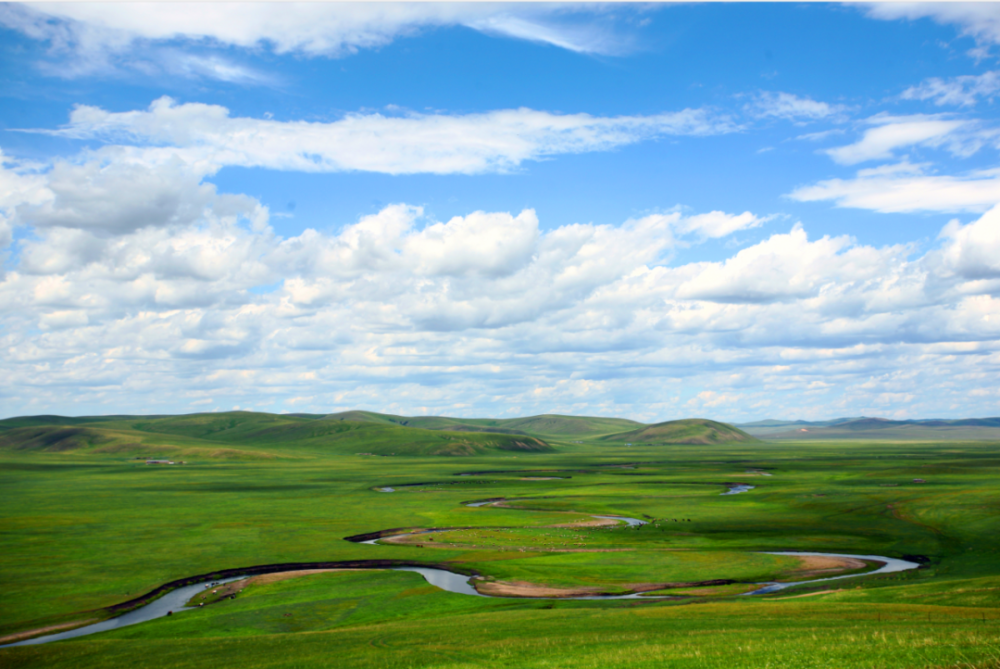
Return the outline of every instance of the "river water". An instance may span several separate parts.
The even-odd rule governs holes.
[[[875,555],[864,555],[785,551],[783,552],[766,552],[773,555],[829,557],[851,558],[865,560],[879,561],[885,563],[879,569],[861,574],[850,574],[790,583],[770,583],[759,589],[746,594],[752,595],[759,594],[766,594],[806,583],[814,583],[855,577],[904,571],[919,568],[919,564],[905,560]]]
[[[755,486],[742,484],[737,484],[729,486],[729,491],[720,494],[723,495],[733,495],[742,493],[746,492],[755,488]]]
[[[68,631],[35,638],[7,645],[2,647],[40,644],[74,638],[120,628],[166,616],[169,610],[175,613],[191,609],[183,605],[192,597],[205,589],[205,582],[177,589],[142,607],[113,619]],[[899,559],[875,555],[864,555],[785,551],[767,553],[775,555],[837,557],[879,561],[885,564],[877,570],[861,574],[844,575],[791,583],[769,583],[747,595],[766,594],[794,586],[861,576],[903,571],[918,568],[919,564]],[[451,593],[473,596],[507,599],[526,599],[510,597],[498,597],[479,593],[470,582],[470,577],[445,570],[431,567],[406,566],[388,568],[395,571],[406,571],[420,574],[429,584]],[[624,595],[602,595],[563,597],[557,599],[586,600],[652,599],[669,596],[646,595],[635,593]],[[594,516],[598,518],[610,518],[628,521],[631,527],[645,522],[640,520],[615,516]],[[211,582],[222,583],[238,580],[245,577],[238,576]],[[376,539],[360,543],[374,543]]]
[[[179,588],[144,606],[118,617],[72,630],[34,638],[6,645],[1,647],[32,645],[64,640],[111,630],[148,621],[191,608],[184,606],[191,598],[205,589],[206,583],[224,583],[245,578],[238,576],[221,580],[204,582]],[[773,555],[837,557],[879,561],[885,563],[877,570],[861,574],[844,575],[791,583],[766,583],[762,588],[746,594],[751,595],[772,593],[792,586],[862,576],[902,571],[917,568],[920,564],[883,556],[784,551],[767,553]],[[441,569],[429,567],[408,566],[388,568],[397,571],[407,571],[420,574],[428,583],[445,591],[463,595],[509,599],[524,599],[509,597],[498,597],[479,593],[470,582],[470,577]],[[651,596],[636,593],[625,595],[603,595],[564,597],[559,599],[587,600],[652,599],[665,596]],[[640,519],[618,516],[593,515],[592,518],[623,521],[630,527],[637,527],[648,523]],[[726,494],[738,494],[754,488],[748,485],[733,485]],[[390,536],[405,536],[449,531],[449,527]],[[466,504],[475,507],[494,503],[497,499]],[[373,545],[378,542],[378,538],[359,542],[365,544]],[[392,488],[382,488],[383,492],[392,492]]]
[[[232,578],[204,582],[179,588],[168,593],[146,605],[117,617],[90,625],[59,633],[34,638],[2,646],[3,647],[32,645],[74,638],[120,628],[167,616],[169,612],[175,613],[193,608],[184,606],[190,599],[204,590],[207,583],[225,583],[237,580],[244,577],[230,577]]]

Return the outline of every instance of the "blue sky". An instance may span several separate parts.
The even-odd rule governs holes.
[[[3,415],[190,412],[233,409],[322,412],[359,408],[398,413],[511,416],[548,412],[623,416],[649,421],[699,415],[734,421],[862,415],[902,417],[1000,416],[1000,135],[995,98],[1000,97],[1000,4],[509,4],[72,3],[0,5],[0,248],[5,257],[0,288]]]

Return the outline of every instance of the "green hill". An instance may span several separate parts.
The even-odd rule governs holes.
[[[643,427],[642,423],[626,419],[614,418],[570,416],[550,414],[510,419],[470,419],[433,416],[407,417],[363,411],[348,411],[327,415],[323,420],[357,421],[389,424],[433,430],[501,433],[505,434],[534,435],[547,438],[591,438]]]
[[[504,427],[522,430],[526,432],[552,438],[594,438],[626,430],[642,428],[643,424],[632,420],[617,418],[567,416],[563,415],[546,414],[544,415],[522,418],[505,421]]]
[[[625,419],[547,415],[510,419],[469,419],[435,416],[407,417],[363,411],[352,411],[322,416],[259,413],[236,411],[172,416],[125,416],[83,417],[37,416],[0,421],[0,450],[20,452],[71,452],[192,460],[213,459],[307,458],[326,453],[365,454],[388,456],[419,455],[470,456],[499,451],[537,453],[554,451],[547,439],[658,443],[710,444],[754,440],[747,434],[730,426],[701,418],[648,425]]]
[[[140,432],[135,430],[110,428],[105,424],[78,426],[55,425],[12,428],[0,432],[0,452],[45,453],[104,454],[140,458],[166,458],[178,460],[209,459],[251,459],[274,458],[274,454],[261,450],[234,446],[180,436]]]
[[[601,441],[610,441],[632,443],[695,444],[714,444],[738,442],[755,442],[759,440],[744,432],[729,425],[706,419],[684,419],[654,424],[630,431],[603,437]]]
[[[365,453],[376,455],[477,455],[493,451],[550,452],[553,448],[543,440],[527,435],[477,431],[429,430],[395,424],[390,421],[320,420],[313,416],[297,416],[244,412],[229,412],[164,417],[109,417],[81,422],[86,424],[67,425],[65,420],[53,420],[54,424],[13,427],[0,431],[0,450],[15,451],[102,453],[187,459],[307,457],[318,452]]]

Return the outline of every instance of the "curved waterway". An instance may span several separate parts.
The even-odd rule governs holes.
[[[826,557],[847,558],[883,562],[883,566],[874,571],[868,572],[842,575],[804,581],[783,583],[775,582],[769,583],[759,589],[746,594],[751,595],[773,593],[794,586],[861,576],[866,576],[904,571],[919,568],[919,564],[905,560],[883,556],[805,552],[784,551],[780,552],[767,552],[765,554],[806,557]]]
[[[111,630],[133,625],[194,608],[184,606],[190,599],[205,590],[206,583],[220,584],[238,580],[243,577],[238,576],[224,579],[216,579],[182,587],[171,591],[150,603],[120,616],[97,623],[58,633],[33,638],[5,645],[1,647],[32,645],[64,640]]]
[[[116,618],[64,632],[34,638],[6,645],[1,647],[43,644],[98,633],[144,622],[192,608],[183,605],[191,598],[205,589],[206,581],[177,589],[146,605]],[[433,567],[411,566],[382,568],[394,571],[406,571],[420,574],[429,584],[451,593],[472,596],[500,599],[622,600],[627,599],[658,599],[671,597],[669,595],[648,595],[641,593],[618,595],[599,595],[531,598],[490,595],[478,592],[472,584],[469,576]],[[861,574],[851,574],[787,583],[770,583],[746,595],[758,595],[776,592],[790,587],[855,577],[897,572],[918,568],[919,564],[904,560],[884,556],[810,552],[766,552],[773,555],[831,557],[876,561],[884,563],[879,569]],[[242,579],[247,576],[237,576],[210,582],[219,584]],[[601,518],[611,518],[621,520],[638,520],[612,516],[594,516]],[[360,543],[374,543],[374,539]],[[371,570],[371,568],[356,568],[360,570]]]
[[[40,644],[69,639],[116,629],[148,621],[194,608],[184,606],[190,599],[205,589],[207,584],[221,584],[249,577],[250,573],[221,579],[208,580],[178,588],[141,607],[115,618],[63,632],[33,638],[1,646],[5,647]],[[525,598],[483,594],[477,591],[471,582],[472,577],[435,567],[413,566],[396,566],[392,567],[348,567],[343,570],[361,570],[384,569],[396,571],[407,571],[419,574],[430,584],[448,592],[471,596],[507,599],[619,600],[624,599],[658,599],[672,597],[668,595],[648,595],[640,593],[621,595],[602,595]],[[842,575],[789,583],[775,582],[768,583],[745,595],[758,595],[776,592],[790,587],[855,577],[897,572],[919,568],[919,563],[884,556],[810,552],[780,551],[766,554],[805,557],[831,557],[875,561],[884,563],[879,569],[869,572]],[[450,531],[460,528],[435,528],[426,530],[399,533],[356,542],[370,545],[378,543],[379,539]],[[637,527],[648,523],[640,519],[620,516],[592,515],[593,518],[622,521],[631,527]],[[723,494],[738,494],[754,487],[740,485]],[[500,500],[495,499],[465,504],[477,507],[495,503]],[[306,565],[297,565],[298,570]]]

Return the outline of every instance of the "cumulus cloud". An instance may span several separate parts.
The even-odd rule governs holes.
[[[45,202],[21,204],[16,210],[18,222],[39,228],[58,227],[73,228],[117,234],[132,232],[142,227],[184,226],[201,218],[207,209],[215,209],[217,214],[251,216],[257,208],[256,202],[244,196],[218,196],[213,185],[204,184],[179,161],[175,160],[165,164],[153,166],[121,162],[102,164],[92,161],[77,165],[58,161],[47,175]]]
[[[899,255],[901,249],[893,247],[878,250],[867,247],[855,247],[850,237],[824,238],[810,242],[804,229],[799,224],[786,234],[777,234],[760,243],[742,250],[722,263],[701,263],[678,269],[673,274],[679,282],[675,295],[680,298],[729,303],[765,303],[779,301],[796,301],[816,296],[830,287],[874,278],[887,266],[888,260]]]
[[[0,149],[0,211],[8,215],[12,214],[14,208],[24,203],[39,204],[51,198],[51,194],[46,187],[47,178],[38,172],[40,166],[26,165],[8,156]]]
[[[798,201],[833,201],[840,207],[860,208],[886,213],[919,212],[984,212],[1000,201],[1000,169],[977,170],[961,175],[940,175],[928,173],[929,166],[925,164],[911,164],[906,161],[858,171],[855,177],[846,179],[829,179],[795,189],[787,196]]]
[[[196,103],[180,104],[165,96],[143,111],[113,112],[81,104],[72,111],[68,126],[48,133],[75,138],[94,138],[145,145],[140,153],[144,160],[172,160],[177,158],[208,171],[227,165],[313,172],[366,171],[394,174],[431,173],[435,174],[501,172],[513,169],[525,162],[562,154],[602,151],[660,137],[684,135],[702,136],[736,131],[736,126],[727,118],[698,108],[647,116],[594,117],[588,114],[558,114],[522,108],[463,115],[409,113],[401,116],[356,113],[332,122],[280,121],[239,117],[233,118],[226,107]]]
[[[911,100],[932,100],[937,106],[955,105],[972,107],[981,99],[991,102],[1000,91],[1000,71],[989,71],[979,75],[964,75],[948,79],[930,78],[913,87],[908,88],[901,94],[901,98]]]
[[[56,53],[69,56],[50,68],[53,74],[76,76],[151,63],[173,73],[245,83],[260,83],[268,77],[212,54],[183,68],[161,45],[183,39],[204,49],[235,47],[243,49],[267,49],[279,54],[291,53],[312,57],[341,57],[366,49],[376,49],[403,37],[439,27],[463,26],[489,34],[543,43],[581,53],[613,55],[630,51],[632,39],[616,30],[603,8],[572,5],[473,3],[233,3],[229,2],[181,3],[140,2],[117,6],[94,3],[39,3],[31,5],[7,5],[0,9],[0,23],[35,39],[49,42]]]
[[[746,112],[758,118],[779,118],[796,121],[811,120],[818,120],[844,113],[848,108],[843,105],[831,104],[784,92],[771,92],[763,91],[754,96],[753,100],[743,106]]]
[[[948,241],[941,252],[946,265],[962,277],[972,280],[1000,278],[1000,204],[987,211],[979,220],[963,226],[956,220],[951,221],[942,231],[941,236]]]
[[[208,204],[198,216],[158,226],[124,226],[112,233],[86,226],[38,226],[0,282],[7,412],[25,414],[52,404],[97,413],[107,401],[117,410],[176,411],[203,397],[251,408],[321,411],[356,406],[407,413],[523,414],[550,411],[630,415],[651,421],[686,415],[697,405],[717,415],[764,403],[829,414],[874,407],[918,411],[958,397],[939,381],[956,373],[985,374],[962,387],[991,388],[1000,362],[1000,226],[996,208],[974,221],[948,224],[939,247],[919,256],[910,245],[874,248],[845,237],[810,238],[803,225],[773,235],[718,262],[677,263],[678,235],[710,235],[762,221],[752,213],[654,214],[615,225],[572,224],[546,230],[534,212],[473,212],[444,221],[431,220],[420,207],[397,203],[331,233],[309,230],[289,238],[277,237],[265,222],[248,226],[232,211],[224,215]],[[915,387],[933,388],[933,396],[900,400]]]

